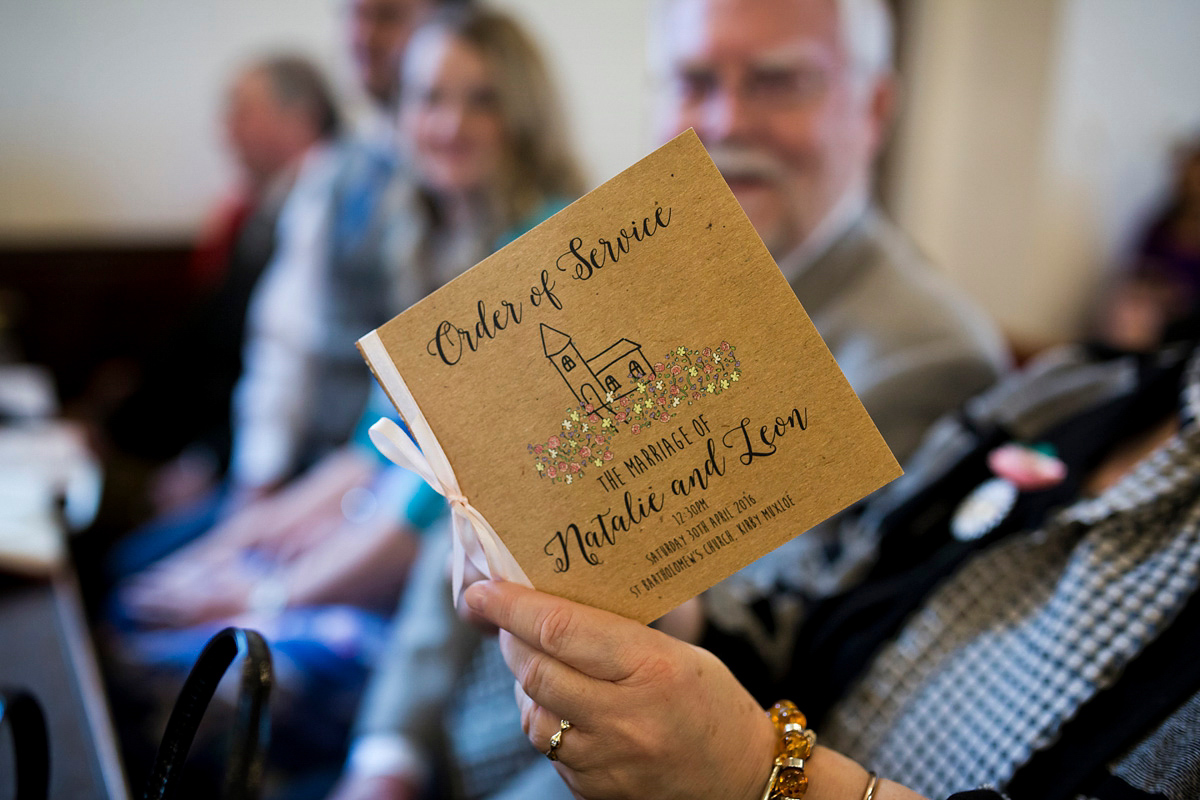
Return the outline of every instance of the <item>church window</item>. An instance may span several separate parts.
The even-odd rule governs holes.
[[[575,363],[573,359],[569,355],[565,355],[562,359],[562,364],[564,371],[568,372],[574,369]]]
[[[615,376],[610,375],[605,378],[605,386],[608,391],[615,392],[619,391],[620,385]]]
[[[631,376],[635,379],[639,379],[643,377],[644,373],[643,367],[636,361],[631,361],[629,365],[629,369]]]

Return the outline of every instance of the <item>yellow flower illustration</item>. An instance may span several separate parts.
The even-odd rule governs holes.
[[[712,393],[715,391],[715,385],[711,382],[707,384],[706,389],[707,392]]]

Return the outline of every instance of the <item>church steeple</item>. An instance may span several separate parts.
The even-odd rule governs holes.
[[[543,323],[540,326],[540,330],[545,354],[548,358],[552,358],[562,352],[562,351],[573,344],[570,336]]]

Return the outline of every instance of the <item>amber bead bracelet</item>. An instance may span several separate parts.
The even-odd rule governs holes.
[[[804,770],[806,761],[811,755],[816,743],[816,734],[806,727],[806,718],[791,701],[781,700],[773,705],[767,712],[779,735],[779,741],[770,778],[761,800],[800,800],[808,789],[808,780]]]

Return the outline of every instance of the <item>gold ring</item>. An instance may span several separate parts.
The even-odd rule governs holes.
[[[550,737],[549,744],[549,748],[545,753],[546,757],[551,761],[558,761],[557,748],[560,746],[563,732],[569,730],[572,726],[568,720],[562,719],[560,722],[560,729]]]

